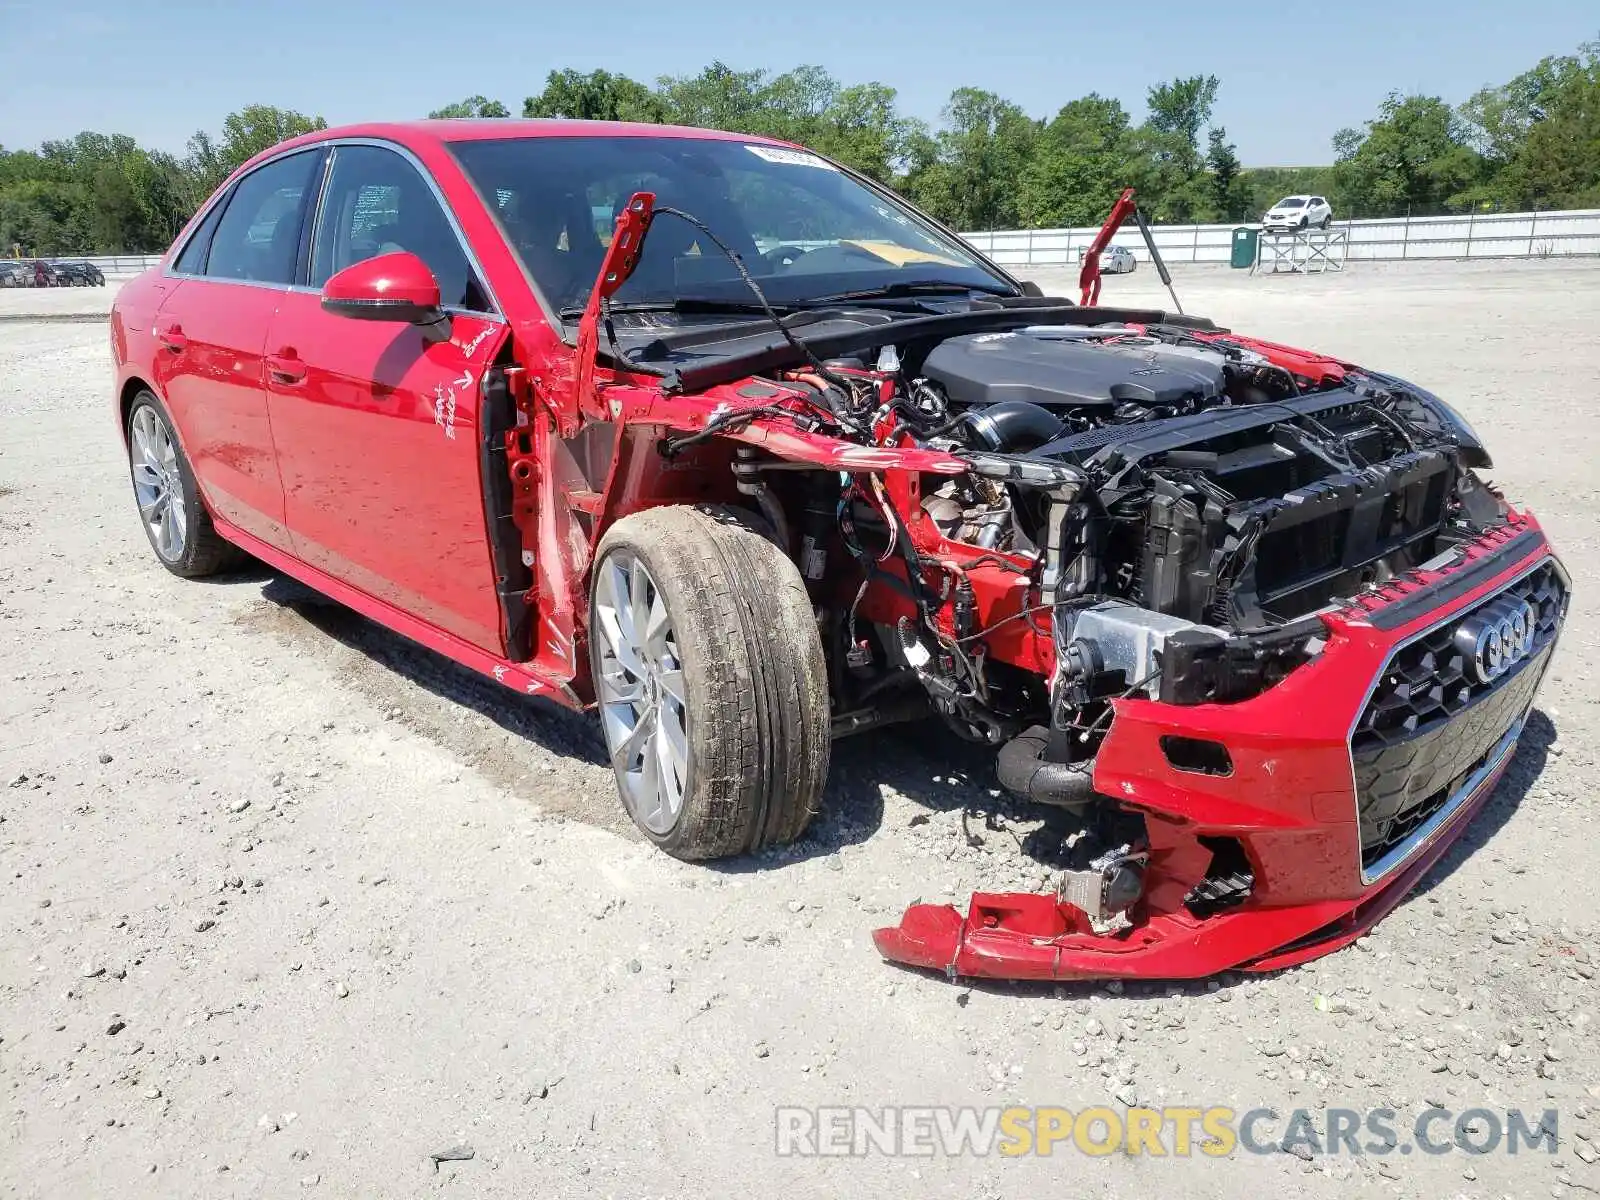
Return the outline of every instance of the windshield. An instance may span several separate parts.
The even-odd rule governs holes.
[[[906,206],[878,194],[813,154],[783,147],[688,137],[551,137],[455,142],[452,150],[498,220],[525,269],[557,312],[585,305],[613,230],[615,215],[636,191],[654,192],[658,204],[676,207],[699,219],[740,256],[771,302],[779,306],[857,292],[944,283],[977,291],[1014,293],[1014,286],[988,268],[960,243],[937,231]],[[617,305],[695,301],[749,303],[754,297],[726,256],[699,230],[674,216],[657,216],[634,274],[612,299]]]
[[[1301,197],[1287,197],[1279,202],[1275,207],[1280,208],[1297,208],[1305,205],[1305,200]]]

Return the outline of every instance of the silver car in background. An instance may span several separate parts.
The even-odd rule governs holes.
[[[1138,261],[1130,249],[1119,245],[1111,245],[1102,250],[1100,258],[1100,270],[1103,275],[1134,273]],[[1079,249],[1079,262],[1081,262],[1085,249]]]

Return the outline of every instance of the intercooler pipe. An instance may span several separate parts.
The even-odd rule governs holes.
[[[1051,733],[1042,726],[1034,726],[1013,738],[1000,749],[997,761],[997,775],[1003,787],[1038,803],[1080,812],[1096,798],[1092,783],[1092,761],[1069,764],[1044,759]]]
[[[1012,399],[967,412],[964,419],[974,435],[987,449],[996,452],[1023,452],[1034,449],[1062,435],[1065,429],[1061,420],[1040,404]]]

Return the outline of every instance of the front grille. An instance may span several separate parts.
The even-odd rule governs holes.
[[[1555,561],[1549,559],[1499,593],[1402,645],[1391,655],[1350,736],[1357,799],[1363,872],[1370,874],[1382,863],[1390,863],[1498,752],[1503,737],[1527,712],[1546,668],[1566,605],[1567,587]],[[1482,608],[1509,596],[1527,601],[1536,617],[1532,652],[1512,670],[1488,682],[1479,682],[1455,642],[1457,628]]]

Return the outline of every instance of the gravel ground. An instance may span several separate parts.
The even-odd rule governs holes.
[[[117,290],[123,281],[114,277],[108,279],[106,286],[87,288],[74,287],[37,289],[33,288],[0,288],[0,322],[29,321],[44,316],[52,320],[103,319],[109,312]]]
[[[1023,844],[1035,822],[998,797],[982,756],[927,757],[920,730],[859,739],[837,747],[825,815],[805,842],[780,854],[710,867],[687,867],[650,850],[622,823],[589,721],[512,696],[263,570],[196,584],[159,570],[135,521],[108,398],[111,377],[101,324],[28,321],[25,300],[1,292],[0,478],[0,1176],[5,1196],[411,1196],[441,1190],[481,1197],[721,1194],[1011,1196],[1039,1190],[1130,1196],[1565,1196],[1600,1190],[1600,1059],[1594,1034],[1599,879],[1591,866],[1596,803],[1584,783],[1600,745],[1593,579],[1600,559],[1595,379],[1600,373],[1600,262],[1353,267],[1344,277],[1255,279],[1195,268],[1178,278],[1187,307],[1246,331],[1338,353],[1415,378],[1458,404],[1494,448],[1497,480],[1538,509],[1579,585],[1572,621],[1518,755],[1494,802],[1416,894],[1358,945],[1296,971],[1183,986],[966,987],[881,964],[866,934],[912,902],[1042,881]],[[775,1105],[1121,1104],[1394,1110],[1401,1130],[1423,1108],[1559,1111],[1558,1153],[1177,1158],[788,1158],[775,1155]],[[1150,302],[1162,294],[1149,268],[1106,284],[1107,302]],[[31,294],[58,317],[103,306],[110,289]]]

